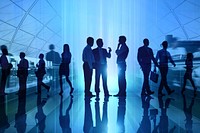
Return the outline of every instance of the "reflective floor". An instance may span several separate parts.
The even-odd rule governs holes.
[[[152,97],[146,96],[140,97],[140,91],[127,92],[127,97],[116,97],[112,96],[104,98],[104,94],[100,93],[100,98],[92,97],[93,98],[84,97],[83,92],[75,91],[73,97],[68,95],[70,91],[66,90],[62,97],[55,91],[47,94],[46,90],[43,90],[42,95],[38,95],[33,92],[26,94],[26,97],[14,94],[15,93],[0,97],[1,104],[0,105],[0,133],[25,133],[23,132],[35,133],[83,133],[146,133],[199,133],[200,125],[200,115],[199,111],[200,107],[200,92],[195,98],[192,91],[187,90],[185,95],[181,95],[178,91],[169,96],[157,97],[156,93]]]

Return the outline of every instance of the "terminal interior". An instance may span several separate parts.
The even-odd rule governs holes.
[[[9,95],[0,96],[0,131],[3,133],[9,133],[13,132],[22,133],[71,133],[97,133],[155,133],[159,132],[182,133],[188,132],[198,133],[200,128],[200,90],[200,5],[198,0],[154,0],[150,1],[146,0],[124,0],[126,1],[114,0],[105,1],[97,0],[75,0],[71,1],[61,0],[57,1],[53,0],[0,0],[0,45],[6,45],[8,49],[8,58],[13,67],[8,78],[5,91]],[[126,43],[129,48],[129,54],[126,61],[127,63],[126,78],[127,84],[127,97],[104,97],[103,86],[100,82],[100,100],[95,97],[89,98],[84,96],[84,83],[82,53],[84,48],[87,44],[86,39],[90,36],[94,38],[94,44],[92,48],[97,48],[96,40],[102,37],[104,44],[104,48],[112,47],[111,58],[107,59],[108,87],[110,94],[114,95],[118,92],[116,55],[115,53],[118,43],[118,38],[123,34],[127,39]],[[175,92],[171,95],[167,95],[162,97],[158,97],[158,89],[161,77],[158,68],[159,80],[157,84],[150,80],[150,89],[156,92],[150,97],[145,97],[140,95],[142,90],[143,76],[141,69],[137,61],[137,56],[138,48],[142,46],[144,38],[148,38],[150,42],[149,47],[151,47],[155,56],[158,50],[162,49],[161,43],[165,40],[169,43],[168,50],[176,64],[176,68],[170,64],[167,78],[168,84]],[[36,65],[39,60],[38,56],[42,52],[45,56],[49,51],[49,44],[54,44],[54,50],[60,54],[62,53],[64,44],[69,44],[72,57],[70,65],[70,79],[74,88],[73,96],[69,95],[70,88],[63,76],[64,96],[59,95],[60,90],[58,72],[59,65],[55,65],[50,61],[46,61],[46,74],[43,81],[51,87],[49,94],[44,88],[41,95],[37,95],[37,79],[35,75]],[[26,96],[15,95],[19,89],[19,83],[17,75],[17,65],[20,59],[19,52],[25,52],[29,65]],[[185,70],[185,61],[187,53],[194,53],[192,77],[197,88],[197,96],[193,95],[193,87],[188,80],[184,95],[180,94],[183,85]],[[93,69],[93,76],[91,88],[92,93],[95,94],[94,86],[95,82],[95,72]]]

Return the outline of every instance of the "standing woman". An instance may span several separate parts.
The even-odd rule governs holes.
[[[60,85],[60,87],[61,89],[59,95],[62,95],[63,91],[62,80],[62,76],[65,76],[66,80],[68,83],[71,89],[70,92],[70,94],[71,96],[74,90],[74,87],[73,89],[72,84],[70,80],[69,79],[69,65],[71,61],[71,54],[70,49],[68,44],[64,44],[63,49],[63,53],[61,54],[62,60],[62,61],[59,68]]]
[[[6,83],[8,77],[10,73],[10,69],[12,68],[12,64],[8,62],[7,56],[8,54],[7,46],[3,45],[1,47],[2,54],[0,58],[0,63],[2,71],[1,79],[0,94],[1,95],[6,95],[5,91]]]
[[[36,93],[41,94],[41,86],[45,87],[49,93],[50,88],[51,87],[47,85],[42,82],[43,78],[46,73],[45,66],[45,62],[43,58],[44,58],[44,54],[41,53],[39,56],[39,60],[40,59],[37,65],[35,66],[39,68],[38,69],[35,73],[37,78],[37,86],[38,92]]]
[[[167,92],[169,96],[171,94],[176,90],[171,90],[168,85],[167,82],[168,65],[168,61],[170,61],[174,66],[175,67],[176,65],[172,59],[171,55],[170,54],[167,50],[168,46],[168,42],[167,41],[163,41],[162,43],[163,49],[159,50],[157,53],[156,58],[156,62],[159,58],[159,67],[161,75],[161,80],[160,85],[158,90],[158,94],[159,96],[163,96],[166,95],[162,93],[163,88],[164,86]]]

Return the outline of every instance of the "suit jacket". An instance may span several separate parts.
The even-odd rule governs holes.
[[[99,48],[98,47],[94,49],[93,48],[93,53],[95,60],[95,66],[98,66],[100,64],[107,64],[107,62],[106,58],[110,58],[111,56],[111,54],[107,52],[108,51],[104,48],[102,48],[102,58],[100,61],[100,57]],[[101,62],[102,59],[103,62]]]

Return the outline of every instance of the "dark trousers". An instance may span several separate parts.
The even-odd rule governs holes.
[[[99,64],[95,70],[95,92],[98,94],[100,91],[99,84],[100,80],[100,76],[102,75],[102,79],[103,83],[104,94],[110,94],[108,93],[107,82],[107,65],[105,64]]]
[[[65,76],[66,77],[66,81],[67,81],[71,89],[73,88],[72,85],[71,81],[70,81],[68,76],[64,75],[60,75],[60,83],[61,93],[63,91],[63,87],[62,76]]]
[[[9,74],[9,71],[5,69],[2,69],[1,83],[1,85],[0,90],[1,88],[0,93],[5,93],[6,82]]]
[[[161,76],[161,80],[159,88],[158,93],[162,93],[163,88],[164,86],[169,95],[170,90],[171,91],[167,83],[167,79],[168,67],[161,67],[159,68],[160,70]]]
[[[25,93],[26,91],[27,77],[28,76],[23,76],[25,75],[19,77],[19,93]]]
[[[84,62],[83,67],[84,74],[85,88],[85,94],[87,95],[91,94],[90,90],[92,79],[92,74],[93,72],[91,68],[90,70],[89,64],[86,62]]]
[[[192,86],[196,92],[197,87],[196,89],[194,82],[192,78],[192,69],[187,69],[189,70],[186,70],[184,77],[183,90],[185,90],[186,82],[187,79],[191,82]]]
[[[144,79],[143,83],[142,92],[140,93],[144,94],[145,92],[150,93],[151,92],[149,84],[149,75],[151,70],[151,66],[149,65],[145,65],[147,66],[142,67],[143,77],[144,78],[143,81]]]
[[[37,85],[38,93],[41,93],[41,88],[42,86],[46,88],[47,90],[49,86],[42,82],[43,78],[43,76],[39,76],[38,78],[37,76]]]
[[[126,79],[125,75],[126,67],[126,63],[121,63],[119,64],[118,65],[118,82],[119,90],[118,94],[122,95],[126,95]]]

